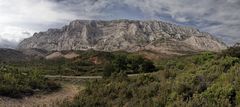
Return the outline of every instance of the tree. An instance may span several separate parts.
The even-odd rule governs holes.
[[[123,71],[127,70],[127,63],[128,65],[127,60],[127,56],[123,54],[118,54],[120,55],[116,55],[112,62],[112,63],[118,73],[119,72],[122,70],[125,70]]]
[[[114,67],[111,63],[106,63],[108,64],[105,64],[103,71],[103,77],[110,77],[113,72],[115,72],[115,68]]]
[[[149,60],[145,60],[141,66],[142,66],[142,70],[140,71],[145,72],[153,72],[157,69],[156,68],[153,63],[153,62]]]

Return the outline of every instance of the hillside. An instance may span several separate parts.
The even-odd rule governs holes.
[[[24,54],[20,51],[11,49],[1,48],[0,49],[0,62],[5,61],[19,61],[26,60],[27,59],[27,55]]]
[[[52,52],[45,51],[47,50],[37,49],[24,49],[20,50],[10,49],[4,48],[0,48],[0,62],[17,62],[31,60],[45,58],[45,56],[46,56],[50,53]]]
[[[139,106],[155,107],[164,106],[187,106],[191,107],[202,106],[225,106],[234,107],[240,105],[240,92],[239,88],[240,84],[239,75],[240,59],[239,52],[240,46],[234,46],[219,53],[209,52],[205,52],[183,56],[176,56],[165,59],[157,59],[153,61],[136,53],[131,53],[122,51],[114,52],[106,52],[90,50],[86,51],[59,51],[47,54],[54,57],[47,59],[44,58],[40,59],[28,60],[17,62],[8,62],[2,63],[0,71],[1,74],[0,79],[3,80],[0,85],[1,96],[14,97],[23,97],[35,94],[35,86],[42,91],[40,92],[56,91],[55,88],[58,89],[59,85],[55,83],[55,80],[49,82],[49,79],[43,78],[43,75],[71,75],[86,75],[92,77],[89,75],[103,75],[104,78],[97,80],[83,80],[85,82],[75,83],[77,81],[83,81],[81,80],[71,80],[77,85],[84,85],[84,90],[79,93],[75,98],[73,102],[64,101],[58,102],[64,107],[77,107],[82,106],[86,107],[101,106],[122,106],[126,107]],[[126,74],[135,74],[148,73],[144,75],[138,75],[131,77],[127,77]],[[69,56],[78,55],[78,56],[69,59],[64,57],[65,55]],[[15,96],[16,94],[11,94],[11,90],[17,93],[18,96]]]
[[[101,80],[92,81],[86,85],[86,89],[82,92],[76,97],[74,102],[64,102],[62,107],[92,107],[96,106],[103,107],[110,107],[114,106],[119,107],[184,107],[238,107],[240,104],[240,86],[239,69],[240,65],[239,52],[239,47],[235,47],[227,50],[220,54],[206,52],[196,55],[180,57],[175,58],[166,60],[160,60],[157,64],[160,69],[157,73],[150,74],[136,77],[132,78],[128,77],[124,73],[114,74],[109,78]]]
[[[212,51],[219,51],[223,49],[226,49],[226,45],[216,39],[211,35],[209,33],[201,32],[199,30],[189,27],[179,26],[172,24],[159,21],[145,21],[123,20],[104,21],[96,20],[76,20],[65,26],[60,29],[49,29],[48,31],[36,33],[31,37],[24,40],[18,45],[18,49],[27,49],[31,48],[44,49],[50,51],[75,50],[87,50],[91,49],[99,51],[110,51],[108,52],[117,51],[124,51],[133,52],[145,50],[152,51],[159,53],[168,54],[179,54],[187,52]]]
[[[86,51],[65,51],[49,52],[45,57],[32,59],[30,58],[28,60],[14,61],[10,61],[3,64],[13,66],[21,70],[36,70],[41,73],[45,75],[64,75],[75,76],[84,75],[88,76],[95,75],[107,75],[111,74],[111,72],[120,72],[118,71],[123,70],[128,73],[132,73],[149,72],[156,71],[156,69],[146,68],[149,67],[153,67],[155,68],[153,61],[137,53],[119,52],[105,52],[99,51],[90,50]],[[107,65],[111,65],[110,72],[108,72],[110,70],[106,70]]]

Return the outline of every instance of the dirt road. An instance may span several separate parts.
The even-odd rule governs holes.
[[[102,76],[69,76],[55,75],[45,75],[46,78],[57,78],[70,79],[102,79]]]

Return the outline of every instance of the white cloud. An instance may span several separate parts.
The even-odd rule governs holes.
[[[123,18],[140,19],[154,19],[168,21],[175,23],[191,25],[199,28],[204,31],[207,31],[214,34],[219,35],[227,41],[235,42],[240,40],[239,33],[240,35],[240,1],[238,0],[0,0],[0,45],[1,43],[1,39],[18,42],[24,38],[29,37],[29,35],[24,35],[23,32],[28,32],[32,34],[39,31],[54,27],[60,27],[72,20],[79,19],[106,19],[106,20]]]
[[[0,44],[4,44],[13,42],[13,44],[20,41],[21,40],[30,36],[30,35],[23,34],[23,32],[28,32],[32,34],[37,31],[39,31],[45,29],[47,29],[43,27],[49,26],[47,27],[54,27],[56,26],[51,26],[52,23],[64,23],[70,20],[76,19],[77,18],[74,14],[70,14],[67,12],[62,12],[56,11],[55,6],[56,8],[57,4],[50,2],[46,0],[0,0],[0,28]]]
[[[129,5],[130,6],[134,6],[147,14],[154,17],[155,18],[157,13],[158,14],[162,15],[163,13],[171,16],[172,20],[177,22],[175,23],[182,23],[191,24],[199,28],[204,31],[207,31],[214,34],[219,35],[224,35],[230,38],[235,38],[235,40],[230,42],[240,42],[240,13],[240,1],[238,0],[140,0],[142,1],[136,0],[125,0],[125,3]]]

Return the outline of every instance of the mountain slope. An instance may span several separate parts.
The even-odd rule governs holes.
[[[27,59],[27,55],[24,54],[20,51],[11,49],[1,48],[0,49],[0,62],[5,61],[19,61],[26,60]]]
[[[189,51],[193,52],[202,51],[219,51],[226,48],[225,44],[212,37],[210,34],[202,32],[196,29],[188,27],[183,27],[159,21],[144,21],[122,20],[105,21],[89,20],[76,20],[67,25],[60,29],[49,29],[48,31],[36,33],[31,37],[22,41],[18,46],[18,49],[24,49],[33,48],[44,49],[50,51],[55,50],[59,51],[66,50],[86,50],[91,49],[103,51],[118,51],[120,50],[132,52],[144,50],[149,50],[161,53],[173,54],[177,54],[181,52]]]
[[[29,49],[17,50],[5,48],[0,48],[0,62],[19,61],[24,61],[28,60],[37,59],[44,58],[48,53],[49,52],[41,49]]]

